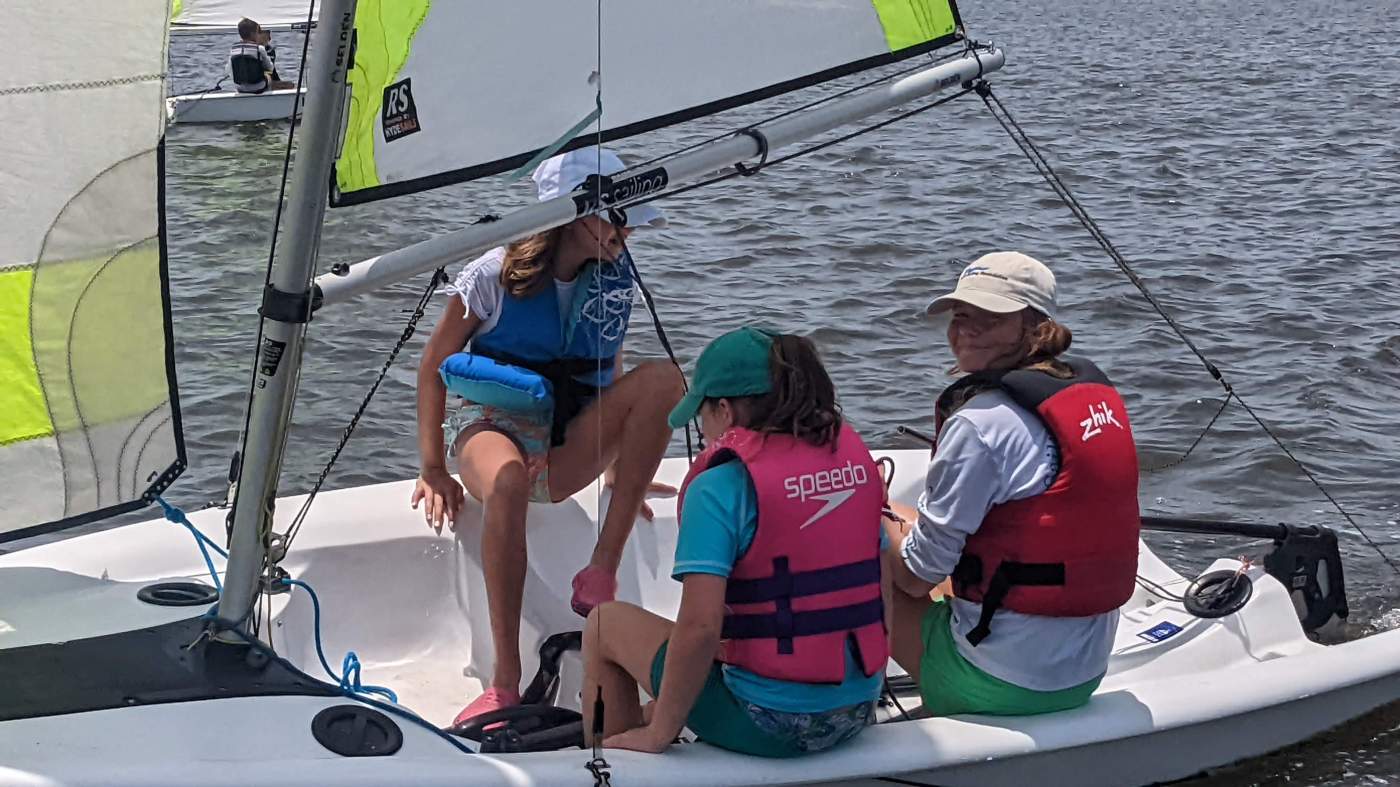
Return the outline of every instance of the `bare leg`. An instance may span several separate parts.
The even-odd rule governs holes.
[[[922,635],[922,619],[931,602],[926,598],[916,598],[895,587],[890,594],[892,598],[890,641],[891,658],[917,682],[920,677],[920,664],[924,650],[924,643]]]
[[[463,484],[469,493],[485,505],[481,553],[495,657],[495,666],[491,687],[519,691],[521,672],[519,634],[527,556],[525,524],[530,482],[522,455],[515,442],[504,434],[487,429],[473,428],[465,431],[460,443],[459,468]]]
[[[604,736],[610,736],[638,726],[643,722],[638,690],[639,683],[651,696],[656,695],[650,676],[652,662],[658,649],[669,639],[674,622],[626,602],[608,602],[598,606],[589,615],[585,629],[583,654],[585,673],[582,695],[585,745],[592,746],[593,705],[601,687],[605,707]]]
[[[644,496],[665,451],[671,431],[665,419],[684,393],[679,371],[669,362],[647,361],[623,376],[591,403],[570,423],[564,444],[551,449],[549,461],[549,486],[551,497],[559,502],[591,483],[616,459],[616,474],[610,503],[590,563],[615,574],[627,539],[644,500]]]

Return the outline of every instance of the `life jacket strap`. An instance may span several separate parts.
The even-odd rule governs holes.
[[[721,635],[723,639],[775,639],[778,643],[778,653],[788,655],[794,653],[793,642],[794,637],[817,635],[840,631],[848,631],[883,621],[883,601],[878,598],[866,602],[823,610],[807,612],[792,612],[789,605],[779,602],[780,611],[765,614],[731,615],[725,617]]]
[[[881,576],[881,562],[878,557],[827,568],[788,574],[786,560],[782,562],[780,571],[779,561],[775,559],[775,570],[773,576],[755,579],[730,579],[726,589],[726,603],[733,604],[763,603],[780,599],[816,595],[872,584],[879,584]]]
[[[1010,590],[1016,586],[1061,586],[1065,584],[1065,563],[1025,563],[1009,561],[1002,561],[992,575],[981,602],[982,606],[978,622],[967,634],[968,641],[974,648],[989,635],[992,617],[1002,606]],[[974,569],[970,564],[966,570],[963,566],[966,556],[954,571],[955,577],[962,569],[964,578],[971,575]],[[979,583],[982,569],[980,560],[972,556]],[[960,578],[954,581],[966,581]]]
[[[507,353],[474,348],[473,353],[504,363],[533,371],[550,382],[555,402],[551,426],[551,446],[563,445],[568,423],[600,392],[597,387],[578,381],[575,376],[602,370],[611,370],[615,363],[615,357],[599,359],[589,358],[563,358],[546,361],[532,361],[513,356]]]

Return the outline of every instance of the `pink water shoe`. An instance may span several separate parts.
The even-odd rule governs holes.
[[[465,707],[453,720],[452,727],[456,727],[478,716],[508,707],[520,704],[521,697],[518,691],[496,688],[488,689]]]

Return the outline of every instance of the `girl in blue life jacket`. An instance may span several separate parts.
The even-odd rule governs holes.
[[[1138,552],[1138,458],[1122,399],[1101,371],[1082,357],[1061,357],[1071,344],[1071,331],[1056,321],[1056,283],[1052,272],[1037,260],[1014,251],[986,254],[966,267],[953,291],[931,302],[928,313],[949,312],[947,339],[962,376],[937,398],[937,442],[916,511],[900,514],[905,521],[886,520],[893,583],[891,655],[919,684],[926,711],[934,715],[963,714],[1027,715],[1068,709],[1088,702],[1105,673],[1122,606],[1133,592]],[[929,591],[948,580],[952,593],[931,601]]]
[[[646,362],[623,374],[622,345],[631,309],[634,284],[624,242],[635,226],[665,224],[656,208],[643,204],[615,214],[626,226],[614,226],[602,216],[589,216],[490,251],[466,266],[447,292],[453,296],[425,348],[418,375],[418,434],[421,466],[411,503],[434,529],[453,522],[464,501],[463,488],[485,505],[481,553],[495,656],[494,676],[488,689],[461,712],[453,724],[520,702],[519,631],[527,559],[525,523],[528,502],[562,502],[605,472],[613,494],[590,559],[573,579],[572,608],[582,616],[616,594],[615,572],[638,512],[650,515],[643,502],[671,434],[665,417],[684,392],[680,372],[668,362]],[[544,161],[533,174],[540,201],[568,194],[595,174],[610,175],[625,167],[612,151],[586,147]],[[461,485],[450,474],[447,459],[454,457]],[[456,408],[445,411],[450,388]]]
[[[826,750],[852,738],[869,724],[889,654],[883,608],[888,587],[881,564],[883,486],[871,455],[840,413],[832,383],[809,339],[745,328],[718,337],[700,354],[690,392],[670,414],[675,427],[700,414],[708,447],[693,464],[680,493],[678,538],[672,576],[684,584],[676,622],[621,601],[599,605],[589,617],[584,635],[584,729],[591,744],[593,706],[600,689],[604,702],[604,746],[652,752],[664,751],[685,725],[710,744],[758,756],[789,757]],[[643,710],[636,691],[639,684],[656,700]]]

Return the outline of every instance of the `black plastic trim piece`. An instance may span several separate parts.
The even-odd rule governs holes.
[[[323,709],[312,719],[311,732],[316,741],[329,751],[345,757],[364,757],[391,756],[399,751],[403,742],[402,732],[397,723],[380,711],[361,705],[346,704]]]
[[[893,53],[877,55],[719,100],[710,102],[623,126],[577,137],[558,149],[560,153],[601,142],[606,143],[735,108],[851,74],[907,59],[963,40],[961,19],[956,4],[952,4],[956,31],[947,36]],[[329,203],[330,207],[345,207],[419,192],[489,176],[512,170],[532,160],[542,149],[533,149],[512,156],[464,168],[356,191],[346,194],[338,191],[334,167],[330,178]]]
[[[206,637],[204,618],[197,617],[168,624],[97,637],[0,650],[0,721],[52,716],[142,705],[255,696],[341,697],[337,687],[317,681],[245,643],[222,643]]]
[[[137,593],[138,600],[157,606],[181,607],[186,606],[202,606],[211,604],[218,600],[220,593],[216,588],[199,582],[177,581],[168,581],[155,583],[142,587]]]
[[[313,286],[300,293],[292,293],[279,290],[269,283],[265,286],[262,301],[257,313],[262,317],[285,323],[297,324],[310,323],[313,314],[322,305],[323,293],[319,287]]]

